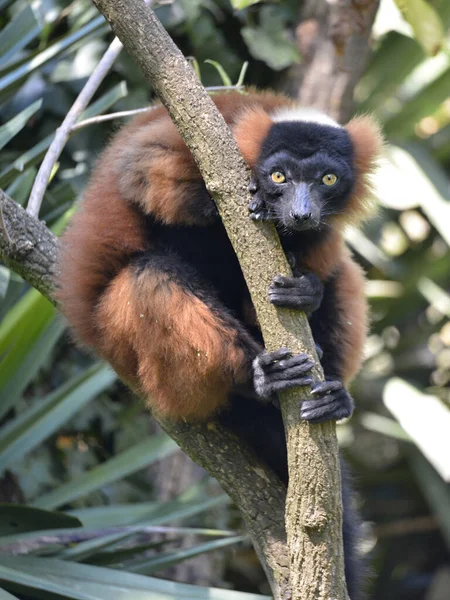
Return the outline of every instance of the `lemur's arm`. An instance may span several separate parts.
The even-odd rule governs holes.
[[[312,386],[313,399],[302,403],[302,417],[312,422],[318,422],[330,419],[340,419],[350,416],[353,410],[353,400],[345,387],[359,370],[362,357],[367,328],[367,306],[364,294],[364,277],[361,269],[347,254],[334,273],[322,284],[314,274],[306,273],[298,277],[289,278],[277,276],[269,290],[269,297],[273,304],[290,308],[297,308],[311,313],[310,322],[315,343],[322,351],[321,361],[326,381]]]

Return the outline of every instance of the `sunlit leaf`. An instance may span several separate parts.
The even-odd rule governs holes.
[[[30,290],[8,313],[0,327],[0,415],[4,414],[14,403],[18,395],[24,388],[24,382],[19,374],[21,373],[23,377],[27,377],[26,372],[27,366],[24,362],[28,359],[30,369],[36,358],[36,344],[41,343],[41,350],[45,350],[40,339],[56,313],[53,305],[35,290]]]
[[[17,556],[5,556],[0,567],[0,582],[20,584],[22,591],[28,589],[42,589],[55,592],[67,597],[82,600],[179,600],[183,599],[196,600],[269,600],[269,597],[232,591],[183,584],[111,569],[52,559]]]
[[[450,430],[450,409],[437,397],[429,394],[425,394],[405,381],[399,378],[391,378],[384,388],[383,397],[384,403],[411,439],[419,448],[440,474],[445,481],[450,482],[450,464],[448,460],[450,453],[450,438],[448,434]]]
[[[427,53],[433,56],[441,49],[444,39],[444,29],[441,19],[436,11],[429,2],[422,0],[394,0],[405,19],[411,26],[414,32],[415,37]]]
[[[230,0],[231,2],[232,7],[237,10],[241,10],[246,8],[249,6],[260,3],[262,1],[260,0]]]

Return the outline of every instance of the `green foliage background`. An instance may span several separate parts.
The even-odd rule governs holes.
[[[357,111],[373,111],[383,124],[389,144],[378,179],[381,210],[363,232],[349,231],[347,240],[368,273],[373,319],[365,366],[353,386],[358,408],[352,421],[339,427],[340,441],[355,474],[362,512],[368,524],[364,550],[372,553],[375,575],[369,598],[434,599],[445,585],[450,541],[450,434],[450,293],[450,205],[448,200],[450,157],[450,65],[449,44],[450,1],[397,1],[404,18],[385,0],[375,28],[373,54],[355,93]],[[254,595],[178,584],[151,577],[179,561],[238,543],[239,568],[228,558],[227,584],[256,593],[268,591],[261,573],[256,568],[236,515],[223,493],[206,477],[167,503],[154,502],[149,466],[176,451],[175,443],[153,428],[136,399],[120,385],[109,368],[74,348],[55,309],[11,271],[0,266],[0,501],[0,585],[0,600],[13,597],[48,598],[250,598]],[[111,40],[110,30],[88,0],[0,0],[0,187],[21,204],[26,203],[38,166],[56,130]],[[214,0],[176,0],[157,9],[158,16],[187,56],[194,57],[205,86],[223,86],[219,64],[233,83],[237,81],[244,61],[250,61],[245,82],[267,88],[279,84],[285,69],[302,59],[292,39],[299,3]],[[41,217],[57,233],[64,229],[96,157],[120,122],[113,121],[82,128],[71,137],[58,164],[41,211]],[[135,65],[123,52],[82,118],[145,106],[152,96]],[[193,544],[181,543],[189,535]]]

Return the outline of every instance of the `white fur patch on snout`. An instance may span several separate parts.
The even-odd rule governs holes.
[[[275,112],[270,115],[274,122],[292,121],[309,122],[339,128],[343,128],[335,120],[318,110],[312,108],[302,107],[296,108],[283,108]]]

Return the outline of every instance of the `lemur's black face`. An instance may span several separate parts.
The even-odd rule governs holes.
[[[354,176],[352,143],[346,129],[309,122],[297,121],[275,123],[264,142],[256,169],[255,202],[264,204],[263,217],[274,221],[286,231],[320,230],[327,222],[329,216],[338,214],[343,211],[353,187]]]

